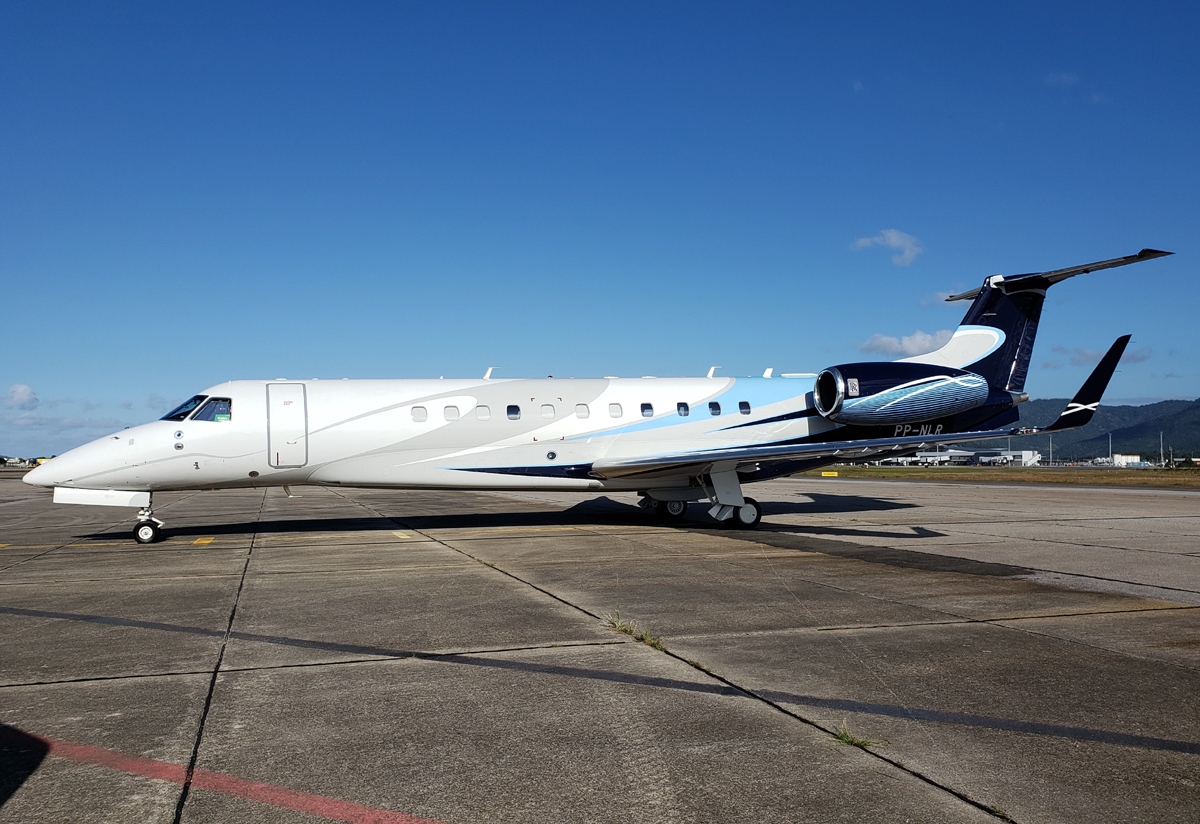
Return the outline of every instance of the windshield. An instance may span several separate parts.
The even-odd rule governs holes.
[[[210,398],[193,417],[192,420],[199,421],[205,421],[226,422],[231,420],[231,399],[227,398]]]
[[[159,420],[168,420],[181,421],[208,397],[204,395],[196,395],[183,403]]]

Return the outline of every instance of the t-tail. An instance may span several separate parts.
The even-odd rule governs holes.
[[[1136,254],[1052,271],[1008,276],[994,275],[985,279],[981,287],[949,297],[947,301],[974,299],[950,342],[937,351],[905,359],[910,362],[948,366],[982,376],[993,390],[1019,395],[1024,389],[1046,292],[1054,284],[1077,275],[1122,266],[1166,256],[1173,253],[1151,249],[1144,249]]]
[[[818,375],[814,387],[814,408],[819,415],[847,428],[836,436],[817,431],[809,438],[859,438],[904,437],[911,433],[936,435],[988,431],[1020,421],[1017,406],[1029,398],[1024,390],[1046,292],[1050,286],[1073,276],[1167,256],[1169,252],[1145,249],[1134,255],[1045,272],[986,278],[981,287],[947,298],[951,301],[972,299],[971,306],[950,340],[936,351],[891,362],[860,362],[829,367]],[[1113,346],[1056,427],[1065,429],[1082,425],[1091,417],[1129,339],[1124,337]]]

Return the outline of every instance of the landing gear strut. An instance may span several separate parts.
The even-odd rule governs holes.
[[[161,540],[164,523],[153,516],[150,506],[138,511],[139,520],[133,531],[134,540],[141,544],[149,544]]]

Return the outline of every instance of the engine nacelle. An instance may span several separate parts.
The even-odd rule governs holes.
[[[936,419],[970,410],[985,403],[989,394],[988,380],[979,375],[961,370],[927,364],[896,362],[867,362],[832,366],[818,374],[814,390],[814,401],[817,411],[824,417],[842,424],[877,425],[914,423]]]

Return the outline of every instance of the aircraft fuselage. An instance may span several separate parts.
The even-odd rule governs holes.
[[[748,446],[840,427],[814,414],[802,414],[812,409],[812,377],[792,378],[642,378],[638,379],[231,381],[201,392],[206,399],[229,399],[228,420],[160,420],[133,427],[77,448],[34,470],[29,482],[60,487],[148,491],[233,488],[303,484],[391,487],[483,489],[641,489],[679,485],[678,479],[600,479],[589,474],[592,462],[658,453],[675,454],[699,447]]]

